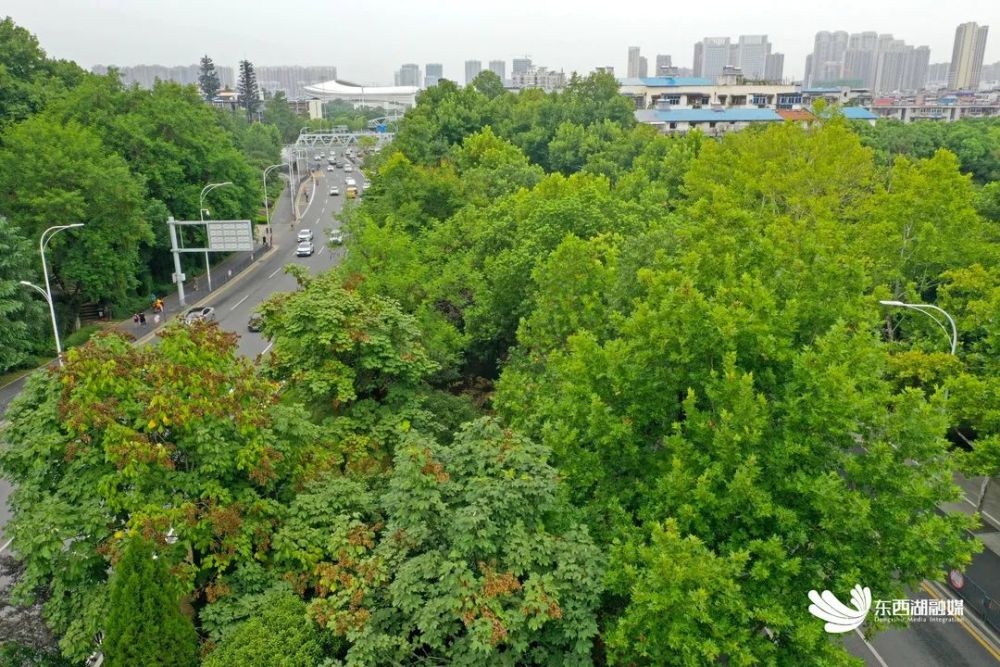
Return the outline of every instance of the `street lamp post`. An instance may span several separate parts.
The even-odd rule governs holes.
[[[201,222],[204,222],[204,199],[207,194],[217,188],[234,184],[231,182],[221,182],[207,185],[203,188],[200,195],[199,210]],[[210,265],[208,250],[205,251],[206,272],[208,291],[212,292]],[[207,229],[206,231],[206,239],[207,237]]]
[[[950,350],[952,355],[956,355],[957,345],[957,328],[953,319],[946,311],[932,304],[912,304],[906,303],[896,300],[880,300],[879,303],[887,306],[905,308],[921,312],[935,321],[949,337],[951,346]],[[950,333],[942,321],[933,315],[928,309],[941,313],[949,321],[951,330]]]
[[[85,223],[73,223],[75,224],[54,226],[44,230],[40,238],[39,247],[43,269],[43,273],[45,284],[45,296],[49,307],[52,325],[55,338],[57,356],[60,366],[63,366],[61,344],[51,291],[45,255],[45,248],[53,236],[62,231],[74,228],[83,227]],[[22,281],[22,284],[28,285],[37,290],[41,291],[39,287]]]
[[[291,180],[291,165],[287,162],[286,162],[268,166],[263,173],[263,181],[267,230],[268,237],[271,238],[272,232],[269,213],[269,201],[267,189],[267,174],[273,169],[284,166],[288,166],[289,170],[289,177]]]

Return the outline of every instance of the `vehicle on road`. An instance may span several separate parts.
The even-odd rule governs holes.
[[[254,313],[250,315],[247,326],[248,331],[253,332],[260,332],[262,328],[263,324],[263,316],[259,313]]]
[[[305,256],[309,256],[313,255],[314,251],[314,244],[310,241],[305,241],[298,244],[296,252],[296,255],[300,257]]]
[[[297,241],[301,243],[305,241],[313,241],[314,236],[313,232],[309,229],[305,228],[300,230],[297,235]]]
[[[216,319],[214,307],[206,306],[193,308],[189,309],[184,317],[185,324],[191,324],[198,321],[213,321]]]
[[[330,234],[330,242],[336,245],[340,245],[343,244],[343,232],[339,229],[333,229]]]
[[[356,180],[352,177],[347,177],[345,180],[345,185],[348,186],[355,186],[357,185]]]
[[[358,194],[358,190],[356,186],[352,185],[348,185],[345,192],[348,199],[352,199],[356,198]]]
[[[340,192],[338,187],[334,186],[335,187],[331,187],[329,194],[331,196],[339,196]]]
[[[335,168],[332,164],[327,166],[327,171],[329,172],[333,172]]]
[[[346,163],[344,166],[344,171],[348,173],[353,172],[353,167],[350,163]]]

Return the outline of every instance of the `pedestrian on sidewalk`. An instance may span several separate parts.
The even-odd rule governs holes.
[[[134,313],[133,318],[133,323],[137,325],[138,323],[139,325],[139,317],[138,313]]]
[[[140,312],[139,315],[139,322],[141,326],[146,326],[146,317],[144,312]]]

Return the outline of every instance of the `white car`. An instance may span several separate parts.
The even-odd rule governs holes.
[[[313,232],[309,229],[301,229],[297,235],[297,241],[301,243],[302,242],[309,242],[313,241],[314,237]]]
[[[350,173],[348,172],[353,172],[353,167],[350,163],[346,163],[344,167],[344,171]]]
[[[184,321],[187,324],[191,324],[198,321],[211,321],[215,319],[215,312],[214,307],[206,306],[204,307],[192,308],[185,314]]]
[[[335,187],[331,187],[329,194],[331,196],[339,196],[340,192],[338,187],[334,186]]]
[[[336,229],[331,231],[329,239],[330,239],[330,242],[336,245],[340,245],[343,244],[343,234],[340,229]]]
[[[333,166],[332,164],[327,166],[327,171],[329,172],[333,172],[335,169],[334,164]]]
[[[310,241],[305,241],[298,244],[297,248],[296,255],[300,257],[305,256],[309,256],[313,255],[314,251],[314,244]]]

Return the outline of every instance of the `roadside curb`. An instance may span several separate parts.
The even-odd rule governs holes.
[[[1000,662],[1000,638],[992,627],[973,610],[965,609],[962,615],[954,617],[969,634],[995,658]],[[934,598],[943,599],[954,598],[955,591],[939,582],[925,580],[921,587]]]
[[[247,276],[255,271],[282,246],[274,243],[267,252],[261,255],[249,266],[234,277],[226,282],[223,286],[207,294],[200,300],[192,304],[189,304],[183,308],[188,309],[200,307],[212,300],[219,298],[224,295]],[[134,342],[136,346],[145,344],[153,339],[158,331],[167,325],[171,318]]]

